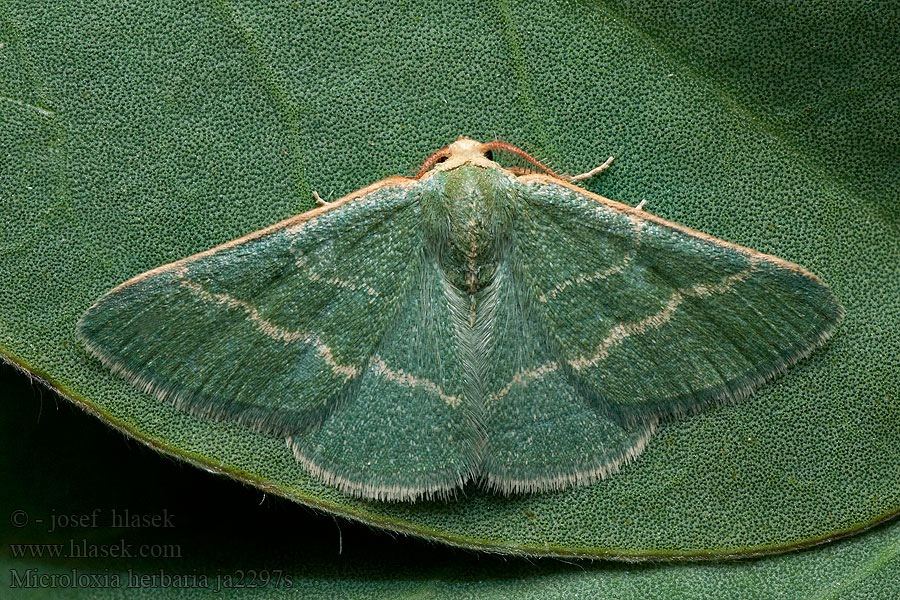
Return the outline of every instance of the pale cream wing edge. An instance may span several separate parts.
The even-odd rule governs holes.
[[[604,197],[589,191],[577,185],[543,174],[530,174],[518,177],[518,181],[525,184],[532,183],[545,183],[567,188],[608,207],[626,214],[636,221],[647,221],[717,245],[731,248],[749,257],[774,263],[803,275],[815,281],[821,282],[818,277],[801,266],[773,255],[763,253],[713,236],[627,205]]]

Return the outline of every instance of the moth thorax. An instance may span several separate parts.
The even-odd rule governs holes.
[[[498,170],[465,165],[431,178],[429,189],[423,197],[423,217],[427,244],[434,253],[448,281],[463,292],[473,294],[491,283],[504,250],[508,243],[511,226],[511,212],[514,189],[507,177]]]

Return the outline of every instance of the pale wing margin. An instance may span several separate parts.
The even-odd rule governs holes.
[[[412,180],[397,177],[384,180],[334,202],[220,246],[141,274],[109,292],[88,309],[78,323],[78,334],[90,352],[127,381],[192,414],[236,421],[262,431],[288,435],[319,424],[352,388],[393,313],[411,275],[414,252],[420,245]]]
[[[558,364],[597,406],[631,423],[741,399],[825,342],[841,318],[843,310],[827,286],[800,266],[698,232],[590,193],[578,187],[546,176],[521,177],[522,214],[516,233],[524,258],[523,275],[530,283],[547,328],[562,351]]]

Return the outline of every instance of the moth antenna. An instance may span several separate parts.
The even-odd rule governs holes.
[[[434,153],[425,160],[412,178],[417,179],[421,178],[431,167],[449,157],[449,146],[445,146]]]
[[[527,154],[546,166],[551,166],[551,160],[547,159],[547,154],[545,150],[528,140],[516,140],[513,142],[509,142],[513,145],[523,150]]]
[[[534,157],[538,157],[543,153],[542,149],[530,140],[526,138],[514,137],[510,138],[510,137],[501,138],[498,136],[493,139],[498,140],[503,139],[510,145],[524,151],[525,153]]]
[[[504,157],[504,152],[509,154],[512,159],[517,162],[513,162],[509,165],[518,169],[523,168],[532,172],[541,172],[559,179],[565,179],[544,163],[530,155],[522,149],[500,140],[496,140],[485,144],[485,151],[493,151],[497,150],[501,153],[499,157]]]

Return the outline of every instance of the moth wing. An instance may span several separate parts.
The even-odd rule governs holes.
[[[138,386],[194,414],[234,420],[263,431],[287,435],[319,423],[352,387],[380,340],[413,277],[412,261],[421,244],[417,210],[408,178],[389,178],[334,202],[223,245],[139,275],[103,296],[82,317],[77,328],[87,348],[111,369]]]
[[[479,303],[490,317],[483,320],[491,323],[488,335],[486,389],[483,423],[486,438],[482,464],[485,487],[505,493],[536,492],[586,484],[614,472],[642,451],[656,424],[654,419],[632,423],[620,423],[614,418],[595,409],[560,363],[558,343],[548,333],[537,313],[533,296],[516,271],[515,265],[522,264],[515,245],[500,267],[491,286],[483,291]]]
[[[629,423],[652,420],[664,415],[694,410],[700,406],[740,399],[824,342],[840,319],[843,311],[829,289],[816,277],[795,264],[717,239],[606,199],[544,175],[520,178],[521,217],[516,233],[520,277],[534,294],[536,314],[552,339],[561,367],[596,407]]]
[[[447,497],[478,472],[478,448],[482,437],[477,410],[470,401],[469,382],[459,350],[454,312],[468,308],[467,300],[447,283],[433,258],[425,257],[423,251],[416,261],[417,274],[408,293],[356,385],[358,389],[317,429],[288,439],[299,462],[317,477],[349,494],[377,500],[414,500],[419,498]]]

